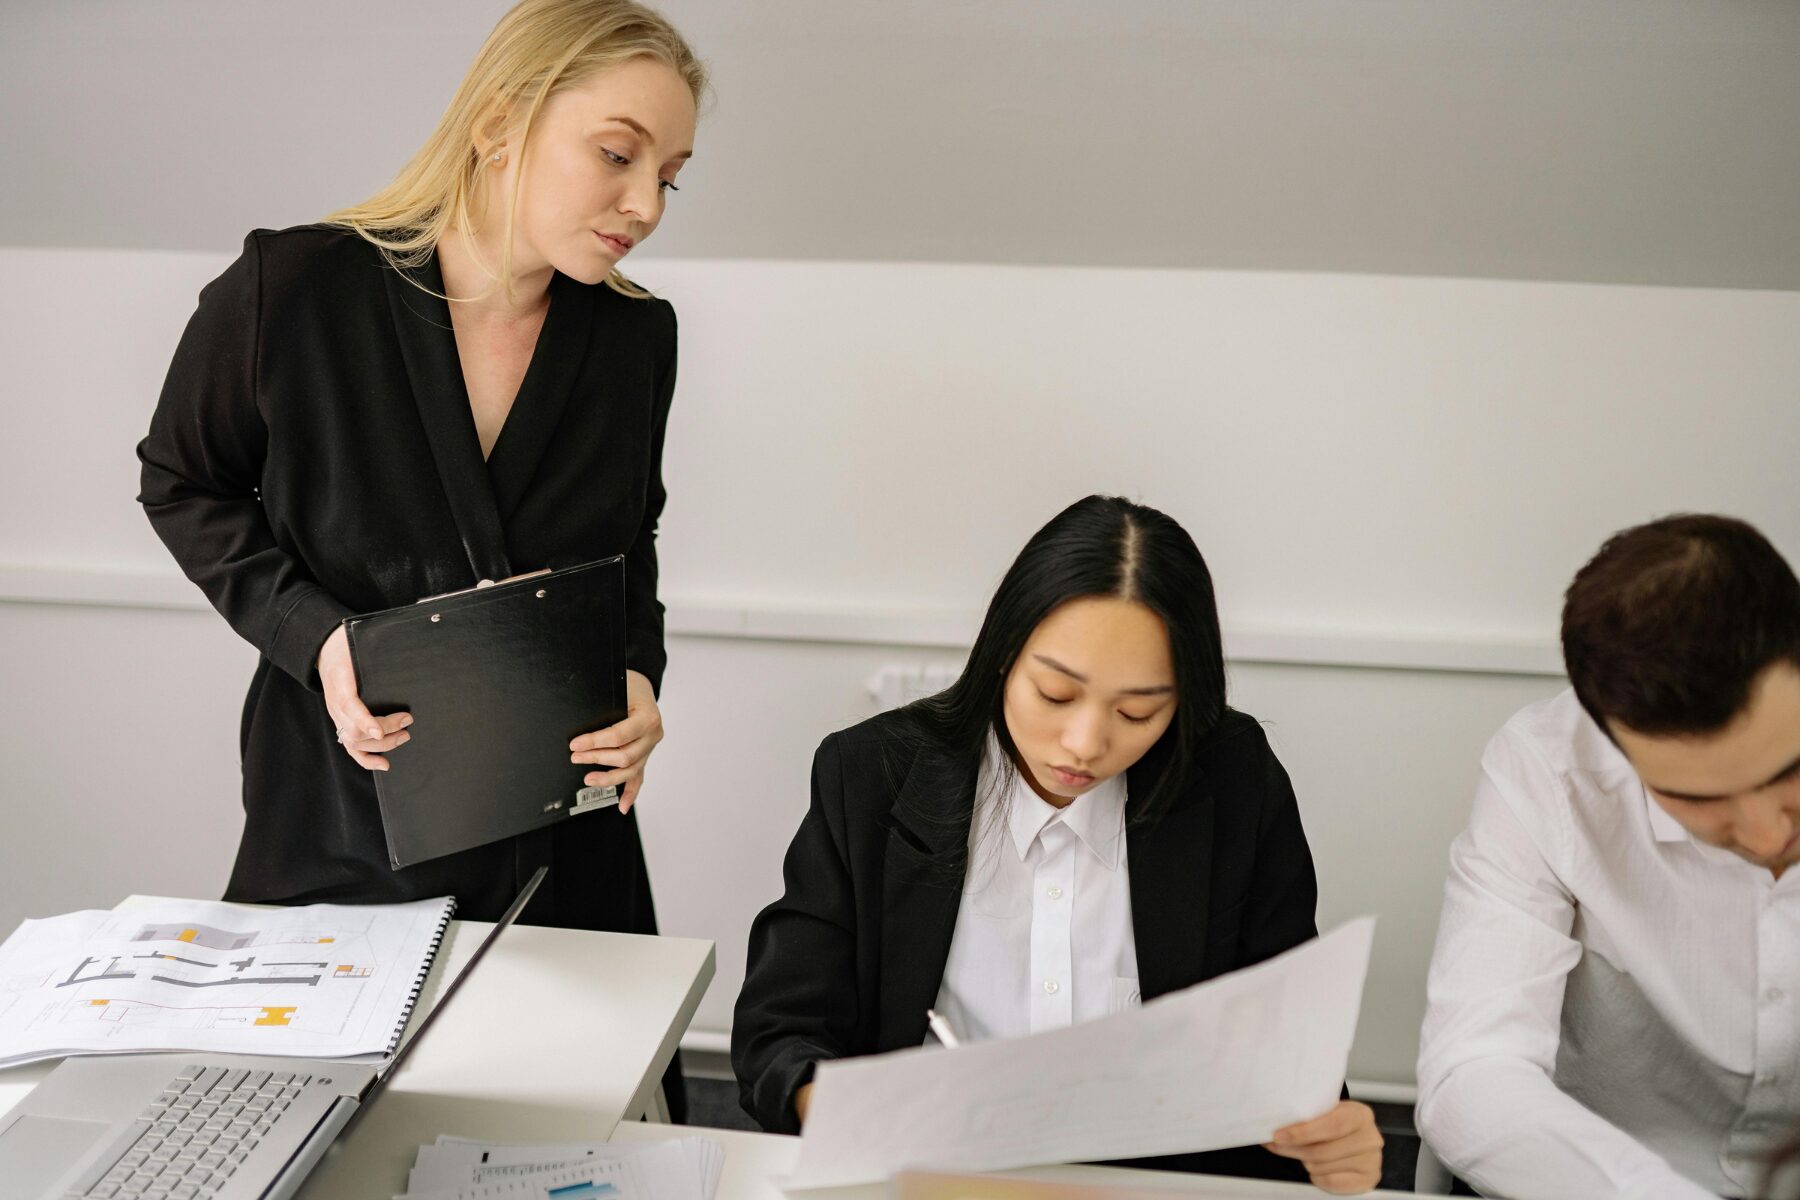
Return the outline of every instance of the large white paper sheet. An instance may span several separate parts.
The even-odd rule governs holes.
[[[379,1059],[396,1039],[452,907],[447,898],[392,905],[262,908],[218,902],[171,900],[108,911],[86,911],[24,922],[0,947],[0,1067],[69,1054],[159,1051],[184,1051]]]
[[[797,1189],[875,1182],[906,1168],[984,1170],[1190,1152],[1266,1142],[1280,1127],[1319,1115],[1338,1101],[1358,1014],[1375,921],[1363,916],[1267,962],[1152,1001],[1140,1009],[1026,1038],[984,1042],[950,1050],[922,1048],[819,1065],[795,1175],[782,1186]]]

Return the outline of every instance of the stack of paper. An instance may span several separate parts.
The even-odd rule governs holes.
[[[573,1200],[710,1200],[718,1188],[725,1152],[718,1141],[703,1137],[625,1144],[499,1145],[441,1136],[435,1144],[420,1147],[403,1200]]]
[[[454,902],[444,898],[392,905],[271,908],[187,900],[160,901],[112,911],[87,911],[23,923],[0,947],[0,1067],[70,1054],[181,1051],[378,1059],[396,1044],[449,918]]]

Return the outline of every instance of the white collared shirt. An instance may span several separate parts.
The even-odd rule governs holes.
[[[1628,762],[1567,692],[1519,712],[1487,746],[1469,825],[1452,847],[1445,901],[1431,971],[1418,1071],[1420,1132],[1450,1168],[1486,1192],[1525,1197],[1692,1197],[1743,1193],[1759,1187],[1761,1164],[1800,1124],[1800,867],[1780,878],[1724,850],[1697,842],[1653,801]]]
[[[1038,797],[1020,773],[1004,771],[1004,754],[991,732],[978,782],[969,842],[969,861],[955,929],[935,1008],[963,1041],[1033,1034],[1110,1014],[1138,1003],[1138,976],[1131,909],[1125,834],[1126,780],[1121,773],[1058,809]],[[1011,784],[997,793],[996,782],[1009,774]]]

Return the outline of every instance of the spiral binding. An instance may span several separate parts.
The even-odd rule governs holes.
[[[456,906],[456,897],[443,897],[444,907],[427,948],[425,956],[400,1013],[398,1021],[385,1051],[390,1059],[397,1051],[441,945]]]

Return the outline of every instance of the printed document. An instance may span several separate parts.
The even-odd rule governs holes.
[[[71,1054],[180,1051],[375,1059],[394,1047],[451,914],[452,900],[442,898],[401,904],[273,908],[189,900],[161,900],[124,909],[79,912],[23,923],[0,947],[0,1067]]]
[[[420,1146],[403,1200],[545,1200],[712,1200],[723,1169],[724,1149],[714,1138],[688,1137],[670,1141],[625,1144],[501,1145],[440,1136],[435,1145]]]
[[[1280,1127],[1323,1114],[1338,1101],[1356,1025],[1375,921],[1363,916],[1267,962],[1153,1000],[1134,1010],[1033,1036],[976,1043],[953,1049],[929,1047],[819,1064],[795,1175],[782,1186],[797,1189],[875,1182],[908,1167],[974,1171],[1200,1151],[1266,1142]]]

